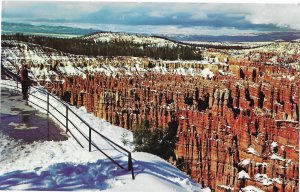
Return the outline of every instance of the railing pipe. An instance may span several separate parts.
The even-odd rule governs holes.
[[[77,114],[70,108],[69,107],[69,111],[73,113],[79,120],[80,118],[81,123],[82,122],[87,126],[92,129],[90,125]]]
[[[97,149],[104,155],[119,167],[122,169],[124,169],[124,167],[117,162],[108,155],[103,151],[96,145],[92,143],[93,146]]]
[[[95,130],[95,129],[92,128],[92,130],[103,138],[110,142],[111,143],[115,145],[124,151],[128,153],[131,153],[129,151],[118,144],[108,138]]]
[[[69,122],[68,113],[68,106],[66,104],[66,134],[68,131],[68,120]]]
[[[79,141],[73,134],[70,130],[69,132],[80,146],[83,148],[85,147],[79,142]]]
[[[71,121],[68,123],[71,123],[76,130],[84,137],[87,142],[89,140],[87,136],[80,131],[75,124]],[[69,131],[70,131],[70,130],[69,129]]]
[[[65,118],[66,117],[62,112],[57,109],[57,107],[55,107],[50,103],[49,102],[49,107],[53,107],[51,108],[56,111]]]
[[[91,152],[91,128],[89,126],[89,152]]]
[[[47,91],[47,116],[49,113],[49,93]]]
[[[38,105],[35,103],[29,100],[27,101],[29,102],[35,105],[35,106],[39,107],[44,110],[47,111],[47,109]]]
[[[48,102],[44,100],[34,95],[33,95],[30,93],[31,96],[35,97],[35,98],[44,102]],[[47,110],[46,109],[46,111],[47,111]]]

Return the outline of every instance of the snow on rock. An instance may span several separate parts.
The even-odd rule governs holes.
[[[250,177],[248,173],[247,173],[243,170],[239,172],[238,175],[238,179],[250,179]]]
[[[186,67],[190,64],[207,64],[209,61],[202,60],[200,61],[196,60],[192,61],[180,60],[159,60],[159,61],[148,58],[150,61],[159,62],[160,64],[156,65],[152,68],[147,68],[143,69],[140,65],[143,59],[144,58],[132,57],[125,58],[135,63],[134,65],[129,67],[127,65],[115,67],[109,63],[118,63],[122,57],[116,57],[108,62],[102,57],[96,57],[82,56],[59,52],[59,51],[35,44],[27,43],[27,44],[14,41],[4,41],[12,47],[4,47],[1,53],[2,58],[4,58],[3,62],[3,66],[17,74],[22,64],[19,58],[25,57],[27,63],[31,63],[32,73],[35,80],[42,80],[51,81],[52,77],[58,76],[58,74],[73,75],[79,75],[86,79],[86,73],[100,73],[109,76],[115,76],[119,74],[124,74],[130,76],[134,74],[142,75],[148,71],[151,71],[163,74],[177,74],[182,75],[201,76],[205,78],[212,78],[215,74],[208,68],[201,70],[196,68]],[[101,33],[83,37],[89,39],[105,37],[106,40],[111,41],[111,38],[122,39],[123,37],[129,41],[135,42],[135,39],[142,42],[147,42],[147,44],[155,46],[166,46],[163,44],[169,43],[173,44],[174,43],[164,39],[153,37],[143,37],[132,35],[120,34]],[[173,69],[167,69],[163,64],[174,64],[175,62],[180,67]],[[82,60],[83,60],[94,64],[82,65]],[[107,35],[112,37],[107,39]],[[25,49],[21,48],[23,47],[28,47]],[[53,63],[61,63],[58,65]],[[224,74],[227,75],[228,71]]]
[[[270,178],[265,174],[258,174],[260,173],[254,175],[254,179],[259,182],[266,186],[272,185],[273,184],[273,180]]]
[[[259,156],[259,154],[253,147],[249,146],[246,151],[247,151],[247,153],[253,154]]]
[[[232,187],[224,185],[218,185],[218,187],[222,188],[222,189],[234,191],[234,187]]]
[[[282,184],[282,179],[280,178],[273,178],[273,181],[279,184]]]
[[[285,159],[279,155],[277,154],[273,154],[269,157],[273,160],[285,161]]]
[[[208,78],[206,77],[211,78],[214,76],[214,75],[212,71],[211,72],[209,68],[206,68],[201,71],[201,76],[205,78]]]
[[[162,67],[156,66],[150,70],[154,71],[152,72],[163,73],[161,74],[166,74],[167,70],[165,67]]]
[[[274,148],[278,146],[278,143],[274,141],[271,143],[271,147]]]
[[[218,71],[223,77],[225,74],[223,70],[218,70]]]
[[[175,74],[183,75],[187,75],[186,70],[184,68],[180,67],[178,68],[177,68],[174,70]]]
[[[295,76],[286,75],[288,76],[284,75],[282,75],[283,78],[287,78],[289,81],[293,81],[295,78]]]
[[[244,159],[243,161],[239,163],[240,165],[245,166],[250,164],[251,162],[251,160],[249,159]]]
[[[257,166],[267,167],[268,165],[268,163],[264,162],[260,163],[256,163],[255,167],[256,166],[259,167]]]
[[[242,188],[242,191],[247,192],[265,192],[259,188],[252,186],[248,185],[250,186],[246,186],[245,188]]]
[[[211,192],[211,189],[208,187],[204,188],[200,191],[205,192]]]
[[[82,106],[78,108],[79,110],[85,113],[87,113],[87,108],[86,110],[85,106]]]
[[[88,143],[76,132],[74,127],[69,123],[69,128],[79,141],[84,145],[84,149],[79,146],[73,137],[69,137],[69,140],[56,142],[52,141],[38,141],[31,143],[25,143],[20,140],[13,140],[4,135],[0,129],[0,160],[1,164],[0,175],[0,190],[34,190],[38,191],[45,190],[57,191],[64,190],[84,190],[127,191],[147,191],[151,192],[156,191],[166,192],[164,191],[192,192],[201,191],[201,186],[175,167],[159,157],[148,153],[136,152],[132,152],[134,171],[136,178],[132,181],[131,173],[126,170],[120,169],[102,154],[94,148],[88,153]],[[131,151],[133,151],[132,141],[133,139],[132,132],[122,128],[113,125],[86,112],[85,108],[77,108],[73,106],[69,106],[73,111],[92,126],[96,130],[125,148]],[[93,142],[114,159],[127,169],[127,155],[121,153],[103,139],[92,133]],[[86,135],[88,135],[88,128],[70,112],[69,116],[73,123]],[[58,110],[65,114],[65,107],[54,99],[50,98],[51,104]],[[41,98],[46,99],[46,94],[36,91],[31,87],[32,94]],[[32,102],[45,107],[45,103],[33,97],[28,97]],[[52,111],[63,123],[66,120],[59,115],[53,108]],[[126,135],[129,143],[125,145],[122,141],[122,135]],[[14,82],[6,80],[1,80],[6,84],[10,84],[15,86]]]

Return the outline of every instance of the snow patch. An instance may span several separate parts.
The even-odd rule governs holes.
[[[219,185],[217,186],[223,189],[234,191],[234,187],[232,187],[224,185]]]
[[[247,186],[244,188],[242,188],[242,191],[247,192],[265,192],[259,188],[252,186]]]
[[[239,163],[240,165],[245,166],[250,164],[251,162],[251,160],[249,159],[244,159],[243,161]]]
[[[271,147],[274,148],[278,146],[278,143],[274,141],[271,143]]]
[[[247,151],[247,153],[253,154],[259,156],[259,154],[253,147],[249,146],[246,151]]]
[[[268,165],[268,163],[264,162],[260,163],[256,163],[255,167],[256,166],[259,167],[257,166],[267,167]]]
[[[255,173],[254,178],[255,180],[261,183],[265,186],[268,186],[273,184],[272,178],[271,180],[266,174],[258,174],[260,173],[256,174]]]
[[[285,161],[285,159],[279,155],[277,154],[273,154],[269,157],[273,160]]]
[[[248,173],[247,173],[243,170],[239,172],[238,175],[238,179],[250,179],[250,177]]]
[[[201,71],[201,76],[205,78],[208,78],[206,77],[211,78],[214,76],[214,75],[212,71],[211,72],[209,68],[206,68]]]

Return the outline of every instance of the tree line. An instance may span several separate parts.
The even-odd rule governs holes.
[[[197,47],[181,45],[173,46],[168,45],[159,47],[154,45],[150,45],[145,43],[132,43],[123,41],[109,42],[97,42],[90,40],[79,38],[61,38],[45,36],[29,35],[23,35],[22,33],[18,33],[13,35],[2,35],[2,40],[13,40],[32,43],[48,47],[67,53],[79,55],[96,56],[124,56],[145,57],[149,57],[154,59],[173,60],[181,59],[184,60],[201,60],[201,53]]]

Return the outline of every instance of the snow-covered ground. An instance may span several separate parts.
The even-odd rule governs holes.
[[[119,62],[121,60],[117,57],[111,60],[111,63],[107,62],[103,57],[98,58],[92,57],[72,55],[73,54],[63,53],[63,55],[56,50],[33,44],[13,41],[3,41],[11,46],[5,47],[1,50],[1,55],[3,59],[2,63],[5,68],[16,74],[21,70],[21,58],[24,58],[27,64],[31,64],[31,70],[35,80],[44,81],[51,81],[52,78],[57,78],[59,74],[66,75],[78,75],[84,78],[86,77],[86,73],[99,73],[104,74],[107,76],[126,75],[130,76],[133,74],[143,75],[144,73],[151,72],[165,74],[174,74],[183,75],[200,76],[204,78],[211,78],[214,76],[214,72],[207,66],[203,69],[189,67],[190,64],[195,65],[203,65],[207,64],[216,65],[228,65],[225,63],[206,60],[194,61],[174,60],[176,61],[161,60],[161,66],[156,65],[154,68],[142,68],[142,62],[143,58],[133,57],[127,57],[127,60],[135,64],[130,67]],[[164,66],[168,64],[176,64],[180,67],[172,69],[168,69]],[[86,66],[80,66],[83,59],[89,63],[93,63]],[[57,62],[62,63],[53,70],[50,66]],[[115,62],[120,64],[119,68],[110,64]],[[229,73],[223,72],[223,75]],[[52,52],[46,51],[50,49]]]
[[[172,70],[161,67],[162,65],[157,66],[153,69],[145,67],[145,70],[140,70],[143,59],[144,58],[124,57],[112,59],[112,64],[119,63],[119,67],[113,69],[109,69],[113,66],[102,57],[92,57],[69,54],[65,53],[46,47],[41,46],[36,44],[4,40],[0,56],[3,58],[2,64],[8,69],[17,73],[17,69],[21,69],[18,65],[22,59],[31,64],[31,68],[37,80],[43,80],[50,81],[51,77],[57,77],[57,74],[74,75],[81,75],[84,77],[86,73],[101,73],[108,75],[116,76],[116,74],[122,74],[131,75],[137,73],[142,74],[148,71],[156,72],[164,74],[169,73],[173,73],[183,75],[201,76],[205,78],[213,76],[212,72],[208,75],[206,70],[211,70],[207,67],[203,70],[196,70],[195,68],[189,67],[189,64],[199,64],[204,65],[208,64],[226,66],[227,64],[214,57],[204,56],[205,60],[197,61],[184,61],[180,60],[174,61],[161,61],[162,64],[175,63],[181,63],[180,67],[176,68]],[[256,57],[258,59],[262,56],[258,53],[261,52],[273,52],[277,54],[267,61],[268,64],[277,65],[285,64],[299,71],[299,63],[286,60],[283,59],[288,57],[292,54],[300,54],[300,42],[252,42],[245,43],[245,42],[233,44],[224,42],[220,43],[212,42],[208,44],[227,46],[238,45],[245,46],[252,49],[247,49],[237,50],[233,49],[227,50],[225,55],[229,55],[233,57]],[[141,43],[146,44],[149,46],[155,46],[159,47],[164,46],[177,46],[177,44],[171,41],[161,38],[122,33],[97,33],[92,35],[80,37],[81,38],[88,39],[96,43],[101,42],[124,41],[134,43]],[[122,59],[126,58],[126,61],[134,64],[134,66],[126,69]],[[221,75],[230,75],[230,73],[225,71],[220,71]],[[257,55],[251,55],[250,52],[257,52]],[[158,62],[149,58],[147,59],[156,63]],[[293,77],[287,76],[286,78],[293,80]],[[87,66],[83,66],[83,63],[88,63]],[[280,57],[283,61],[277,61]],[[50,65],[56,70],[51,69]],[[206,42],[198,42],[201,44]],[[60,64],[56,66],[57,62]]]
[[[38,141],[27,144],[21,141],[11,139],[5,135],[0,131],[0,160],[1,164],[0,175],[0,190],[85,190],[124,191],[160,191],[164,192],[173,191],[211,191],[208,189],[201,189],[200,185],[192,180],[187,175],[159,157],[147,153],[139,152],[133,152],[133,147],[131,143],[133,139],[132,133],[122,128],[113,125],[86,112],[84,108],[78,108],[70,106],[70,108],[99,132],[132,152],[135,180],[132,180],[131,173],[124,169],[120,169],[96,149],[92,147],[92,152],[88,152],[88,142],[69,124],[71,132],[78,138],[85,148],[81,148],[72,137],[65,141],[53,142],[55,141]],[[127,168],[127,156],[115,148],[100,137],[92,133],[93,142],[114,159],[123,166]],[[71,113],[68,114],[73,123],[86,135],[88,134],[88,128],[82,123]],[[54,99],[50,99],[50,102],[53,106],[64,114],[66,108],[60,103]],[[41,98],[46,99],[46,94],[31,89],[32,93]],[[31,96],[30,97],[31,101],[44,107],[47,105]],[[3,84],[16,85],[13,81],[5,80],[1,80],[1,86],[6,86]],[[58,117],[63,123],[66,120],[50,107],[50,111]],[[130,142],[126,146],[122,141],[124,138]]]
[[[84,39],[93,40],[95,43],[100,42],[117,42],[115,41],[122,42],[128,42],[136,44],[145,44],[157,47],[166,47],[164,46],[174,47],[178,45],[172,41],[157,37],[145,36],[132,34],[122,33],[114,33],[104,32],[102,33],[98,33],[82,37],[80,37]]]
[[[271,44],[273,42],[216,42],[198,41],[182,41],[183,43],[187,43],[202,46],[210,45],[217,46],[229,47],[234,46],[244,48],[253,48],[257,47],[264,46]]]

